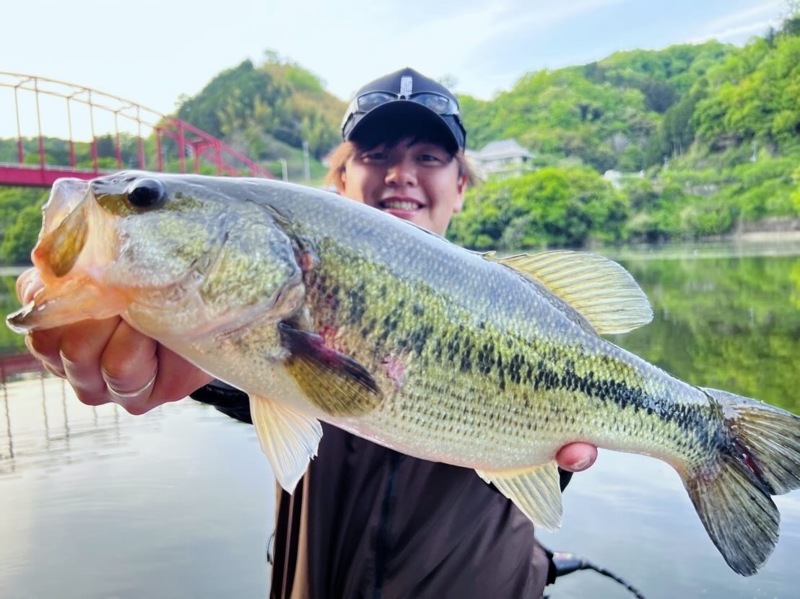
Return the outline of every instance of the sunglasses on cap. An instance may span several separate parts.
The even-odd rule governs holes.
[[[463,130],[459,116],[460,112],[458,104],[454,99],[436,92],[419,92],[408,95],[381,91],[371,91],[359,95],[351,101],[342,121],[341,129],[345,138],[360,119],[379,106],[395,102],[411,102],[424,107],[440,117],[450,117],[455,120],[459,128]]]
[[[380,91],[368,92],[357,97],[351,102],[347,112],[348,117],[354,113],[366,113],[383,104],[400,100],[410,101],[421,105],[442,116],[459,116],[459,106],[453,99],[435,92],[418,92],[407,97],[403,95]]]

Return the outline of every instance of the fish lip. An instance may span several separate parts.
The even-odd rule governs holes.
[[[43,220],[40,237],[52,231],[86,199],[87,194],[91,189],[91,180],[68,177],[58,179],[54,182],[48,199],[42,208]]]

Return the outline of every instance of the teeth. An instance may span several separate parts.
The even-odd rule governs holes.
[[[416,210],[420,206],[416,203],[411,201],[405,201],[394,200],[390,201],[385,201],[380,204],[385,209],[405,210],[406,211]]]

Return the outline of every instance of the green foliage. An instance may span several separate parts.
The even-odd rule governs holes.
[[[689,91],[696,81],[704,75],[712,65],[717,63],[733,50],[732,46],[713,41],[698,45],[683,44],[674,46],[658,51],[636,50],[615,53],[598,63],[592,63],[583,68],[587,78],[599,83],[610,82],[618,86],[636,87],[642,90],[653,108],[658,112],[664,112],[671,104],[670,100]],[[662,106],[662,110],[655,109]]]
[[[792,190],[790,194],[790,199],[792,200],[795,209],[797,213],[800,213],[800,165],[794,171],[792,175]]]
[[[649,139],[645,152],[644,163],[650,165],[659,163],[664,156],[671,156],[682,154],[690,148],[695,139],[695,130],[692,118],[696,104],[705,94],[705,87],[701,85],[686,94],[666,111],[656,133]]]
[[[592,240],[617,241],[622,237],[623,225],[628,214],[625,199],[594,171],[585,167],[548,167],[516,178],[490,182],[467,193],[464,211],[455,217],[449,231],[449,237],[456,243],[478,250],[496,249],[505,250],[545,246],[581,246]]]
[[[722,148],[754,140],[777,147],[795,144],[800,133],[800,105],[797,100],[800,89],[800,37],[783,35],[776,38],[772,47],[766,39],[758,39],[735,53],[728,55],[727,59],[709,72],[708,79],[709,88],[707,97],[697,103],[693,124],[701,141]]]
[[[495,139],[513,138],[537,154],[553,155],[564,158],[576,158],[602,172],[616,166],[619,156],[629,144],[645,147],[647,135],[657,126],[656,117],[647,110],[642,92],[637,89],[616,87],[609,83],[597,84],[585,78],[580,68],[570,68],[557,71],[541,71],[524,76],[511,91],[499,95],[488,107],[471,98],[464,98],[464,113],[472,147],[479,147]]]
[[[652,181],[645,179],[639,180],[628,180],[624,182],[623,189],[629,196],[632,207],[636,206],[635,211],[625,224],[625,237],[631,241],[636,242],[656,243],[665,241],[672,238],[680,238],[683,234],[681,213],[690,200],[688,195],[680,185],[671,182],[659,189],[655,187]]]
[[[319,159],[338,142],[338,126],[345,104],[326,91],[318,78],[295,63],[282,58],[274,52],[267,51],[263,64],[257,66],[248,60],[219,74],[195,97],[185,99],[178,111],[178,116],[194,125],[239,147],[252,158],[269,161],[283,157],[269,154],[272,139],[297,148],[307,142],[312,155]]]
[[[49,195],[47,190],[27,188],[0,188],[0,264],[29,264],[31,251],[36,242],[41,222],[41,207]]]
[[[512,137],[537,154],[536,164],[555,164],[560,159],[572,159],[591,166],[600,172],[610,169],[632,172],[661,162],[664,155],[671,155],[674,143],[688,149],[694,139],[694,131],[690,123],[694,106],[701,93],[688,93],[712,66],[734,51],[734,47],[715,42],[698,45],[680,45],[657,51],[638,50],[617,53],[599,62],[552,71],[541,71],[524,75],[510,91],[500,94],[489,103],[466,96],[461,98],[472,147],[479,148],[493,140]]]

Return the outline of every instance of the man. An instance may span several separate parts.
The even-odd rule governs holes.
[[[546,552],[535,542],[532,524],[511,502],[479,478],[474,471],[406,456],[324,424],[319,453],[293,495],[281,491],[275,537],[271,597],[542,597],[544,585],[554,576]],[[443,235],[453,215],[461,209],[465,189],[475,178],[464,156],[466,137],[457,100],[446,88],[411,69],[402,69],[361,87],[344,117],[342,128],[343,142],[334,153],[327,180],[339,193]],[[237,418],[250,421],[246,398],[241,392],[218,383],[165,348],[115,318],[36,332],[27,338],[29,348],[53,374],[67,378],[82,402],[93,406],[114,400],[135,415],[190,394]],[[596,457],[596,449],[584,444],[572,444],[559,451],[558,463],[572,472],[589,467]],[[27,302],[40,284],[35,273],[29,270],[18,279],[18,294]]]

